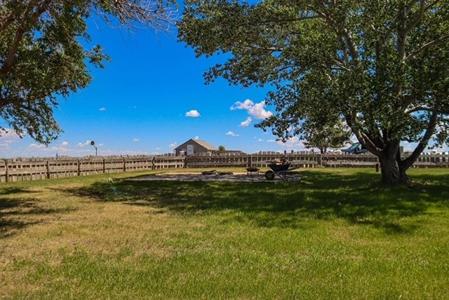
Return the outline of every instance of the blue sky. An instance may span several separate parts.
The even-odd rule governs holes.
[[[264,107],[262,102],[267,91],[265,88],[246,88],[230,85],[224,80],[220,79],[210,85],[204,85],[203,73],[216,62],[220,61],[219,57],[208,58],[196,58],[192,49],[177,41],[176,31],[162,32],[144,28],[130,30],[126,28],[112,27],[98,20],[90,20],[90,32],[93,42],[101,44],[111,59],[103,69],[92,68],[92,83],[85,89],[62,100],[55,114],[64,132],[56,141],[47,147],[37,144],[29,138],[20,139],[12,134],[0,137],[0,156],[5,157],[23,156],[86,155],[93,154],[93,149],[85,142],[94,139],[99,146],[99,154],[131,154],[166,153],[172,151],[173,146],[193,137],[200,137],[216,146],[223,145],[229,149],[238,149],[250,152],[265,150],[302,149],[301,143],[294,141],[284,146],[274,141],[275,137],[253,127],[260,119],[269,115],[270,108]],[[248,125],[248,117],[253,121],[246,128],[240,124],[245,121]]]

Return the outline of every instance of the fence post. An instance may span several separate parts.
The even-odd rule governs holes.
[[[123,172],[126,172],[126,158],[123,158]]]
[[[46,163],[46,175],[47,179],[50,179],[50,169],[49,160],[47,160]]]
[[[102,159],[103,169],[103,174],[106,173],[106,163],[105,158]]]
[[[152,163],[151,169],[154,170],[155,170],[155,158],[153,155],[152,159],[151,163]]]
[[[5,161],[5,182],[9,182],[9,168],[8,161],[7,159],[3,160]]]
[[[81,176],[81,163],[79,158],[77,161],[77,176]]]

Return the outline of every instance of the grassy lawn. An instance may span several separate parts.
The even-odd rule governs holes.
[[[120,174],[112,181],[106,176],[98,176],[0,185],[0,298],[89,298],[284,298],[329,299],[366,298],[447,299],[449,295],[449,170],[412,170],[411,175],[417,184],[412,188],[387,188],[379,186],[377,173],[366,169],[305,170],[303,183],[217,183],[129,182],[118,179],[139,174]]]

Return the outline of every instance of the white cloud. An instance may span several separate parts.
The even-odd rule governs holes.
[[[242,102],[238,101],[237,101],[231,106],[231,110],[248,110],[254,106],[254,102],[252,101],[253,100],[247,99]]]
[[[176,142],[172,142],[174,143],[169,144],[169,148],[172,150],[178,146],[178,143]]]
[[[198,110],[192,109],[194,110],[191,110],[185,113],[186,118],[187,117],[196,118],[200,117],[200,112]]]
[[[251,124],[252,120],[252,118],[251,117],[247,117],[245,120],[240,123],[240,126],[243,127],[247,127]]]
[[[269,111],[265,109],[266,105],[265,101],[262,101],[258,103],[254,103],[251,99],[247,99],[242,102],[238,101],[233,104],[230,109],[233,110],[246,110],[250,116],[251,116],[257,119],[265,119],[271,117],[273,114]]]
[[[0,140],[0,154],[5,157],[55,157],[56,155],[63,156],[78,157],[91,156],[95,154],[94,150],[90,145],[90,140],[78,143],[72,143],[63,140],[51,144],[47,146],[36,142],[30,141],[20,147],[13,150],[2,147]],[[99,155],[139,155],[150,154],[143,149],[139,150],[119,149],[112,149],[100,147],[104,144],[98,144],[99,150]]]
[[[293,149],[297,150],[301,149],[301,150],[305,148],[303,142],[296,136],[294,136],[288,139],[284,142],[281,140],[277,141],[277,144],[283,148],[285,149],[289,149],[293,150]]]
[[[199,136],[196,136],[192,139],[197,140],[201,139],[200,138]]]
[[[78,143],[78,146],[82,148],[88,146],[90,146],[91,142],[91,140],[85,140],[87,141]]]
[[[43,144],[33,143],[31,144],[27,147],[33,150],[40,150],[45,149],[48,147]]]
[[[27,154],[33,156],[45,156],[57,154],[70,155],[85,155],[88,150],[80,149],[73,149],[69,147],[70,143],[68,141],[64,141],[60,143],[47,146],[42,144],[34,143],[29,144],[27,148],[28,149]]]
[[[232,131],[229,131],[225,133],[225,135],[234,137],[238,137],[239,135]]]
[[[140,141],[140,139],[138,138],[133,138],[132,142],[133,141],[135,143],[141,142]]]
[[[12,129],[5,128],[0,128],[0,138],[3,139],[11,140],[14,139],[18,139],[21,137]]]
[[[14,130],[10,129],[6,129],[0,128],[0,146],[1,150],[8,151],[10,151],[10,146],[14,143],[20,139],[20,137]]]
[[[102,107],[100,108],[99,109],[100,112],[105,112],[107,110],[106,107]]]

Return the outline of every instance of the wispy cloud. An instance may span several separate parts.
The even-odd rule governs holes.
[[[108,110],[107,109],[106,107],[100,107],[99,110],[100,112],[104,112]]]
[[[232,131],[229,131],[224,134],[227,136],[236,137],[240,136],[238,134]]]
[[[42,144],[35,143],[31,143],[28,147],[29,149],[36,150],[40,150],[48,148],[48,147]]]
[[[6,128],[0,128],[0,138],[3,139],[18,139],[20,138],[18,134],[12,129]]]
[[[57,153],[64,154],[64,155],[71,154],[73,155],[80,154],[80,150],[72,149],[68,146],[71,144],[67,141],[63,141],[63,142],[55,144],[48,146],[41,144],[36,143],[32,143],[28,146],[28,150],[34,155],[45,155]]]
[[[198,110],[194,109],[191,110],[185,113],[185,116],[188,117],[192,118],[196,118],[200,117],[200,112]]]
[[[80,142],[78,143],[78,147],[84,148],[82,147],[90,146],[91,142],[91,140],[87,140],[84,142]]]
[[[277,144],[283,148],[285,149],[294,150],[294,149],[299,150],[301,149],[302,150],[305,148],[303,142],[296,136],[294,136],[288,139],[284,142],[281,140],[277,141]]]
[[[245,120],[240,123],[240,126],[243,127],[247,127],[252,123],[252,119],[251,117],[247,117]]]
[[[135,143],[141,142],[140,141],[140,139],[138,138],[134,138],[131,140]]]
[[[5,151],[9,151],[11,147],[11,145],[20,140],[20,137],[14,130],[10,129],[0,129],[0,149]]]

